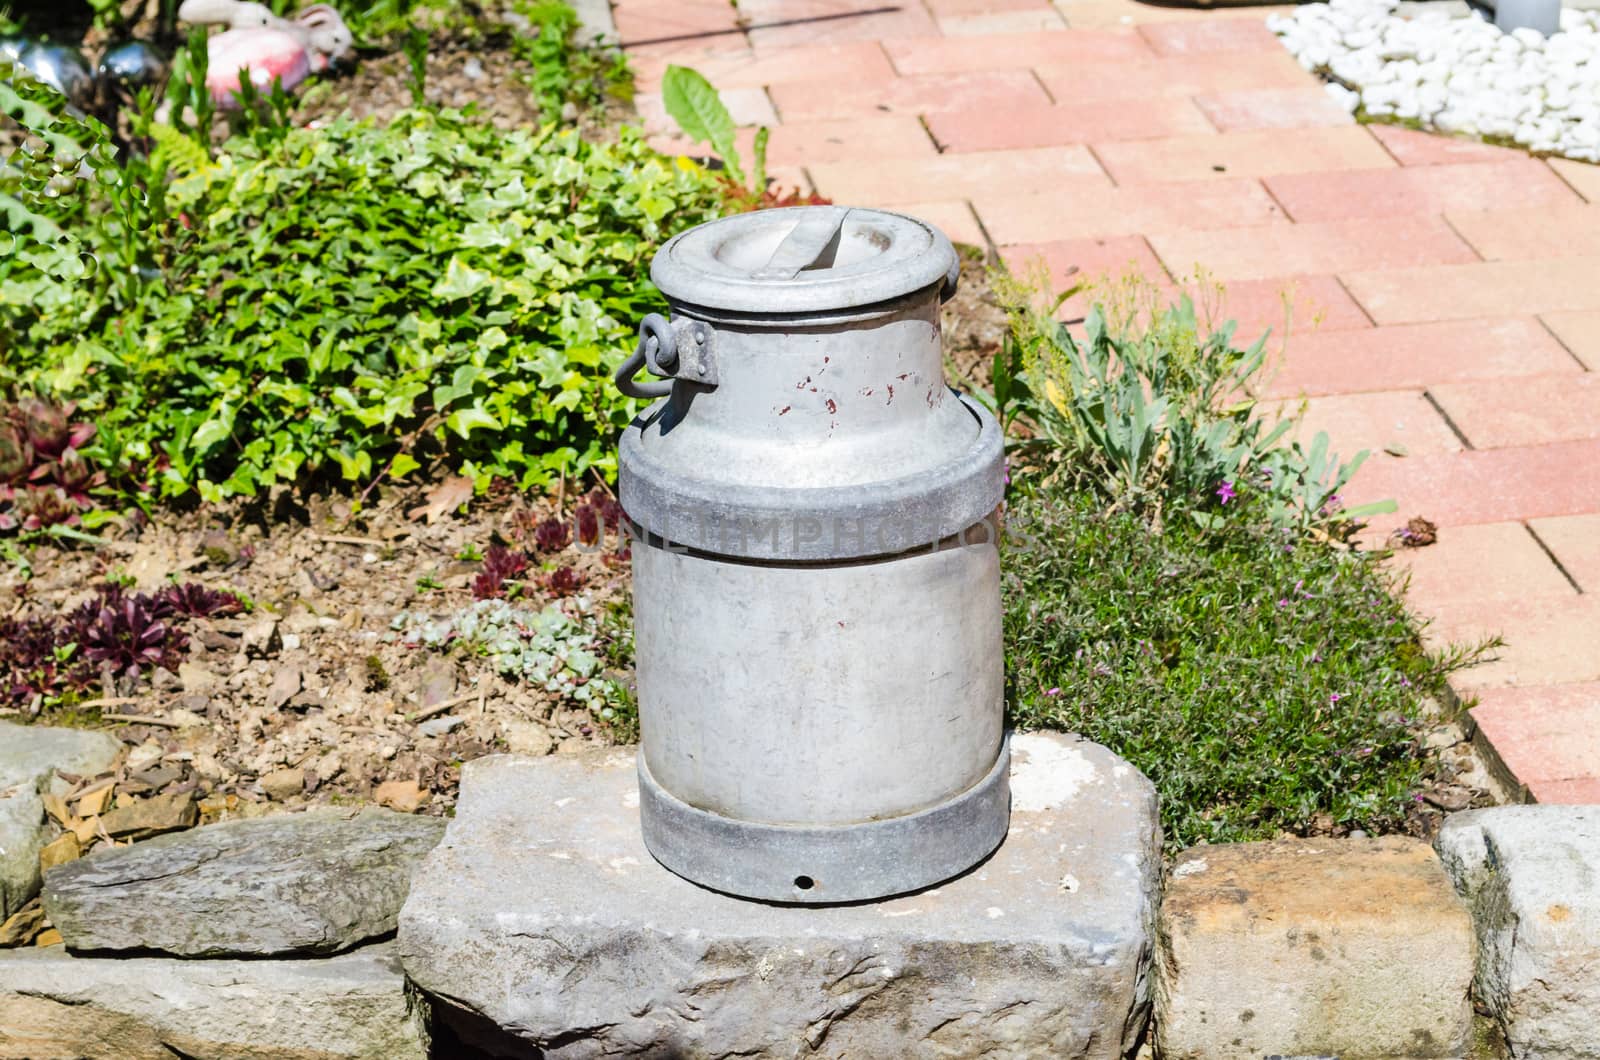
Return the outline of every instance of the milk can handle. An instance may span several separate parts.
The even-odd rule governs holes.
[[[637,382],[634,378],[644,366],[658,374],[669,375],[675,370],[677,361],[676,335],[669,321],[660,314],[651,313],[645,316],[640,323],[638,344],[635,350],[614,374],[614,382],[618,390],[626,396],[647,400],[666,396],[672,392],[673,380]]]

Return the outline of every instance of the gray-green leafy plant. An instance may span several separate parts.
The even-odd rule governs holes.
[[[1251,395],[1266,363],[1266,336],[1242,350],[1234,341],[1234,324],[1202,330],[1189,297],[1155,311],[1142,327],[1111,327],[1098,303],[1087,313],[1081,339],[1054,315],[1060,299],[1040,307],[1020,285],[1002,286],[1012,317],[1014,337],[995,358],[992,399],[1004,422],[1024,421],[1032,436],[1015,443],[1024,455],[1090,478],[1119,509],[1187,510],[1202,526],[1214,524],[1237,497],[1260,504],[1274,525],[1340,530],[1365,517],[1396,509],[1392,500],[1346,508],[1337,496],[1369,454],[1362,450],[1345,463],[1330,451],[1328,436],[1320,431],[1307,447],[1289,437],[1298,422],[1294,415],[1269,416]]]
[[[499,598],[477,601],[440,619],[405,611],[393,618],[392,627],[404,641],[438,649],[459,646],[487,657],[500,673],[535,686],[556,698],[585,706],[602,720],[611,721],[625,700],[625,693],[603,673],[608,648],[596,623],[572,617],[554,602],[536,611]]]

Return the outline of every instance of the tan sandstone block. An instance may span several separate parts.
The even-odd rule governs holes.
[[[1435,855],[1426,843],[1403,837],[1297,840],[1192,847],[1177,858],[1160,914],[1156,1029],[1158,1054],[1169,1060],[1256,1060],[1265,1055],[1338,1055],[1344,1060],[1395,1056],[1444,1058],[1464,1055],[1473,1025],[1469,995],[1475,956],[1473,924]]]

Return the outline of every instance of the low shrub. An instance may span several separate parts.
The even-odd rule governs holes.
[[[1208,530],[1187,519],[1171,519],[1158,534],[1139,513],[1108,510],[1094,494],[1058,484],[1018,496],[1010,513],[1004,566],[1005,620],[1012,719],[1020,725],[1072,729],[1119,752],[1151,777],[1159,792],[1166,838],[1173,845],[1268,838],[1283,831],[1305,834],[1325,815],[1324,825],[1387,833],[1402,828],[1425,767],[1417,739],[1420,711],[1459,657],[1431,657],[1419,644],[1416,629],[1373,558],[1246,513]]]
[[[567,129],[498,131],[461,113],[416,110],[386,126],[341,119],[326,127],[233,138],[209,161],[169,135],[144,174],[132,162],[120,181],[145,186],[135,214],[94,206],[78,207],[76,232],[101,265],[89,275],[54,274],[17,257],[0,264],[0,383],[70,401],[98,425],[91,457],[149,479],[163,498],[195,491],[205,500],[253,494],[271,485],[330,473],[358,486],[434,463],[483,485],[501,475],[529,488],[612,464],[611,440],[636,410],[607,380],[627,353],[638,318],[658,305],[646,275],[649,258],[669,232],[714,216],[721,196],[705,173],[654,154],[631,129],[613,143],[594,143]]]

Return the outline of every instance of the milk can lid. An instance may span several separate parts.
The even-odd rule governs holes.
[[[930,223],[882,210],[836,206],[800,206],[740,214],[701,225],[673,237],[655,256],[650,275],[658,288],[674,303],[742,313],[787,314],[854,309],[890,301],[940,283],[952,292],[959,274],[959,260],[948,238]]]

